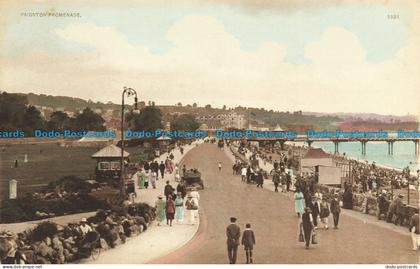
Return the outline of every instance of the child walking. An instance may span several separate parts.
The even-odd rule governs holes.
[[[253,231],[251,228],[251,224],[246,224],[246,228],[242,236],[242,244],[244,247],[246,254],[246,262],[247,264],[251,263],[252,265],[253,261],[252,255],[253,245],[257,244],[256,243],[255,240],[255,236]]]

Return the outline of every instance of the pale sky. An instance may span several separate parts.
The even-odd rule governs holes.
[[[240,105],[287,111],[300,110],[322,112],[368,112],[403,115],[408,113],[420,115],[420,5],[418,1],[349,1],[298,1],[195,1],[98,1],[87,5],[80,1],[27,1],[17,5],[12,1],[0,0],[0,9],[4,11],[0,20],[0,89],[10,92],[29,92],[79,97],[98,101],[119,103],[123,86],[128,86],[137,90],[141,100],[153,100],[160,104],[181,103],[232,107]],[[21,16],[20,12],[40,12],[44,11],[79,12],[82,18],[29,17]],[[388,15],[398,14],[399,18],[391,20]]]

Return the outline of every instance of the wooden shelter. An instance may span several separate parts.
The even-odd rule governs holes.
[[[113,144],[103,148],[97,152],[90,157],[94,159],[98,162],[97,163],[95,170],[96,179],[99,181],[105,181],[109,179],[119,179],[121,170],[120,162],[121,160],[121,148]],[[129,154],[128,152],[124,151],[124,162],[128,162]]]
[[[302,158],[300,168],[301,168],[301,172],[315,172],[315,166],[333,166],[333,161],[331,156],[320,148],[310,148]]]

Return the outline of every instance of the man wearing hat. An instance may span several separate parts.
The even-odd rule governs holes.
[[[404,216],[404,205],[403,201],[404,195],[401,194],[400,193],[396,199],[395,204],[395,215],[396,215],[394,223],[396,225],[401,225],[403,224]]]
[[[417,250],[416,251],[420,250],[420,225],[419,208],[417,208],[414,213],[415,213],[411,218],[409,228],[410,226],[411,238],[412,238],[413,250]]]
[[[312,214],[313,213],[310,207],[306,207],[305,210],[305,211],[302,216],[301,222],[301,226],[303,231],[305,242],[305,248],[308,249],[311,242],[311,236],[315,226],[314,226]]]
[[[174,193],[174,189],[170,183],[170,181],[166,181],[166,184],[164,190],[164,194],[166,198],[167,201],[168,199],[168,197],[171,196],[173,197]]]
[[[339,217],[341,210],[339,198],[339,194],[337,193],[335,193],[330,205],[330,210],[333,216],[334,225],[334,229],[338,229]]]
[[[381,219],[382,214],[386,215],[387,211],[388,203],[386,197],[386,190],[382,190],[382,191],[378,198],[378,212],[377,214],[378,220],[382,220]]]
[[[240,241],[239,242],[240,236],[240,227],[236,224],[236,220],[238,220],[234,217],[230,217],[230,223],[227,227],[226,229],[227,241],[227,246],[229,262],[230,264],[234,264],[236,263],[237,255],[237,251]]]
[[[91,227],[87,224],[87,220],[86,218],[82,218],[80,224],[79,229],[82,235],[84,236],[88,233],[93,231]]]
[[[318,197],[314,196],[313,196],[310,204],[309,205],[310,208],[312,212],[313,223],[316,230],[318,223],[318,219],[320,212],[320,202]]]

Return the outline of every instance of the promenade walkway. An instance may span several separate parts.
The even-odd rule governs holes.
[[[226,227],[229,223],[229,217],[234,216],[238,218],[238,224],[243,232],[246,223],[251,223],[256,236],[256,245],[254,249],[254,263],[309,263],[314,264],[323,263],[372,263],[376,264],[397,263],[416,263],[420,262],[418,252],[411,251],[411,241],[408,235],[399,233],[369,222],[365,223],[358,218],[345,214],[340,217],[340,230],[318,230],[319,244],[305,250],[304,245],[297,241],[299,219],[294,212],[294,202],[286,195],[275,193],[271,190],[257,188],[253,185],[243,183],[239,176],[232,175],[232,160],[224,151],[212,144],[205,144],[191,150],[184,160],[187,166],[200,168],[206,189],[200,192],[200,227],[195,237],[184,246],[168,255],[152,261],[152,263],[178,263],[199,264],[208,263],[213,264],[228,263],[226,247]],[[238,263],[245,263],[245,254],[241,246],[238,251]],[[222,162],[222,171],[218,172],[217,163]]]
[[[194,236],[198,229],[199,225],[199,218],[195,225],[179,224],[174,223],[172,227],[166,226],[167,225],[157,226],[155,222],[151,224],[147,231],[135,237],[129,238],[125,244],[119,245],[115,248],[102,252],[100,256],[97,260],[85,259],[80,263],[96,263],[100,264],[121,263],[147,263],[147,262],[165,255],[177,249],[187,243]],[[35,227],[38,223],[48,220],[56,223],[60,225],[66,225],[72,222],[78,222],[83,218],[87,218],[94,215],[97,212],[85,212],[87,213],[74,214],[35,221],[6,224],[1,224],[1,229],[10,231],[17,233]],[[165,178],[157,180],[156,189],[149,187],[149,189],[138,189],[137,180],[135,180],[137,195],[136,202],[145,202],[153,206],[158,196],[163,194],[166,181],[169,180],[174,188],[176,185],[173,174],[165,174]],[[197,143],[202,143],[198,141],[184,147],[184,154],[182,155],[178,148],[172,151],[175,163],[181,163],[182,159],[191,149],[195,148]],[[159,163],[166,160],[167,154],[163,154],[156,159]]]
[[[354,210],[342,209],[342,214],[355,218],[361,221],[365,224],[369,223],[370,224],[374,224],[379,226],[404,235],[411,236],[409,231],[407,227],[398,226],[391,223],[388,223],[384,221],[379,220],[374,216],[362,213]],[[258,158],[259,162],[259,166],[265,171],[269,172],[274,169],[274,165],[268,162],[264,163],[264,159]],[[274,192],[275,188],[274,184],[271,177],[264,180],[263,188]],[[279,192],[279,194],[287,197],[287,199],[294,202],[294,192],[287,192],[285,193]],[[236,158],[230,149],[226,147],[225,150],[226,153],[233,162]],[[249,159],[251,155],[248,151],[245,157]],[[331,223],[332,219],[328,221]],[[290,189],[294,189],[293,187]]]

